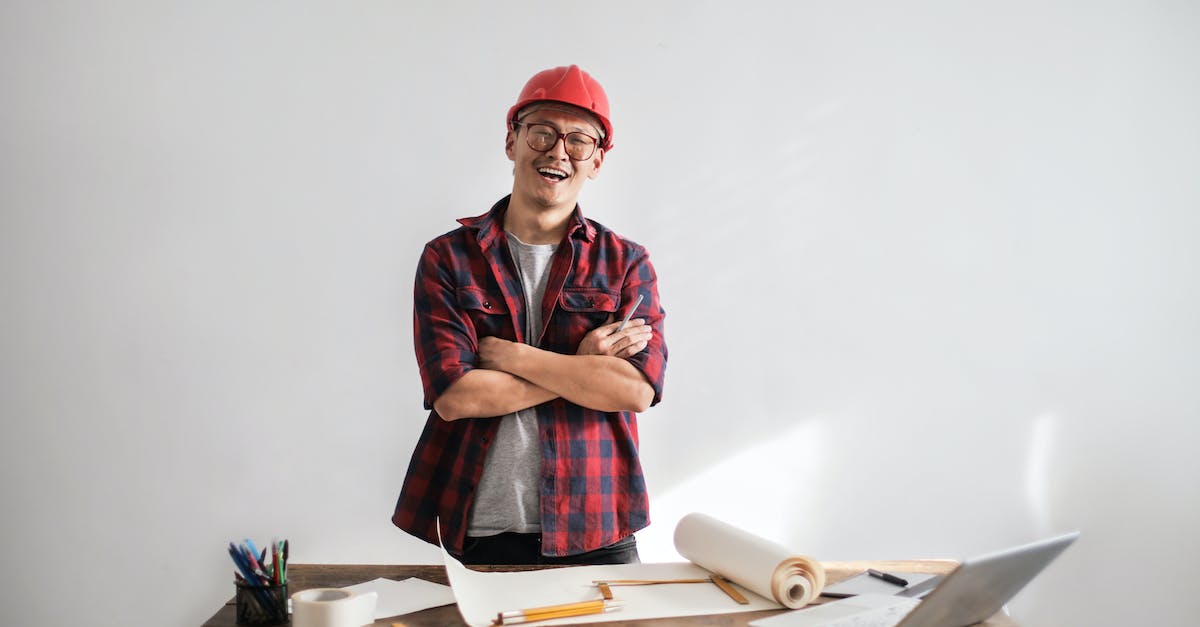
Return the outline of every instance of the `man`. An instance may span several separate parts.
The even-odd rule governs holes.
[[[612,145],[613,131],[606,94],[593,78],[574,65],[542,71],[529,80],[507,117],[506,154],[514,165],[513,191],[481,216],[458,220],[462,226],[426,244],[418,266],[414,299],[414,340],[429,417],[415,449],[392,520],[399,528],[432,543],[438,542],[438,519],[446,549],[468,564],[613,564],[639,561],[633,533],[649,524],[648,500],[638,454],[636,414],[661,400],[667,356],[655,273],[644,248],[583,217],[576,200],[585,181],[596,177]]]

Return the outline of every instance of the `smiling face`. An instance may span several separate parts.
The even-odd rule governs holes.
[[[598,146],[589,158],[577,162],[569,158],[563,139],[556,139],[550,149],[544,152],[539,152],[530,147],[527,138],[529,124],[543,124],[554,128],[559,133],[581,132],[594,138],[600,138],[599,126],[593,117],[585,111],[569,105],[548,103],[533,105],[519,117],[520,125],[509,130],[506,140],[506,154],[514,163],[513,202],[541,209],[573,210],[585,180],[596,177],[603,161],[604,151]]]

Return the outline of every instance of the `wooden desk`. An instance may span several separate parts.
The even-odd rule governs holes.
[[[289,566],[289,595],[305,589],[321,587],[341,587],[364,582],[380,577],[398,580],[414,577],[448,585],[444,567],[439,565],[336,565],[294,564]],[[944,560],[921,560],[917,561],[875,561],[823,562],[829,584],[835,583],[871,567],[884,571],[946,573],[954,569],[956,562]],[[744,627],[752,620],[776,614],[783,609],[718,615],[600,623],[612,627],[664,627],[681,624],[719,627]],[[374,622],[376,626],[389,627],[394,623],[401,623],[408,627],[466,627],[454,604]],[[205,623],[203,627],[236,627],[236,611],[232,598]],[[998,615],[981,624],[987,627],[1017,627],[1017,623],[1002,615]],[[492,567],[479,570],[528,570],[528,567]]]

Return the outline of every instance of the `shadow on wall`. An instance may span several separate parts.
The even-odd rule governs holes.
[[[646,562],[676,561],[680,559],[673,547],[673,533],[678,520],[694,510],[709,513],[731,524],[767,538],[780,539],[793,535],[804,537],[815,534],[816,529],[807,529],[805,520],[817,523],[806,512],[810,510],[809,503],[822,501],[820,492],[832,484],[825,475],[824,452],[828,450],[824,424],[820,418],[807,421],[768,441],[744,449],[711,465],[691,460],[704,468],[660,495],[653,495],[653,525],[638,534],[641,557]]]

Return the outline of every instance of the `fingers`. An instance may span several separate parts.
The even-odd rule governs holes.
[[[624,358],[627,358],[635,355],[645,349],[648,344],[648,341],[639,341],[628,346],[620,351],[620,352],[617,356]]]
[[[646,325],[645,319],[635,318],[629,320],[621,331],[622,332],[628,331],[632,328]],[[621,325],[620,320],[614,323],[606,326],[612,327],[610,333],[617,333],[617,328]]]
[[[609,317],[610,322],[596,328],[592,332],[599,331],[609,334],[615,333],[622,323],[618,320],[613,322],[611,314]],[[644,319],[638,318],[628,320],[623,330],[622,331],[634,326],[645,325],[646,323]]]
[[[634,354],[645,348],[652,335],[653,329],[644,319],[639,318],[629,320],[621,331],[616,330],[620,322],[612,322],[610,314],[610,322],[594,329],[584,337],[577,350],[577,354],[590,354],[616,356],[622,357]]]
[[[477,366],[481,368],[490,369],[494,369],[494,357],[499,347],[499,339],[489,336],[479,338],[477,350]]]
[[[624,329],[609,336],[606,340],[609,344],[609,350],[605,353],[620,357],[627,357],[637,353],[644,349],[650,340],[653,332],[652,327],[645,325],[643,320],[631,321]]]

